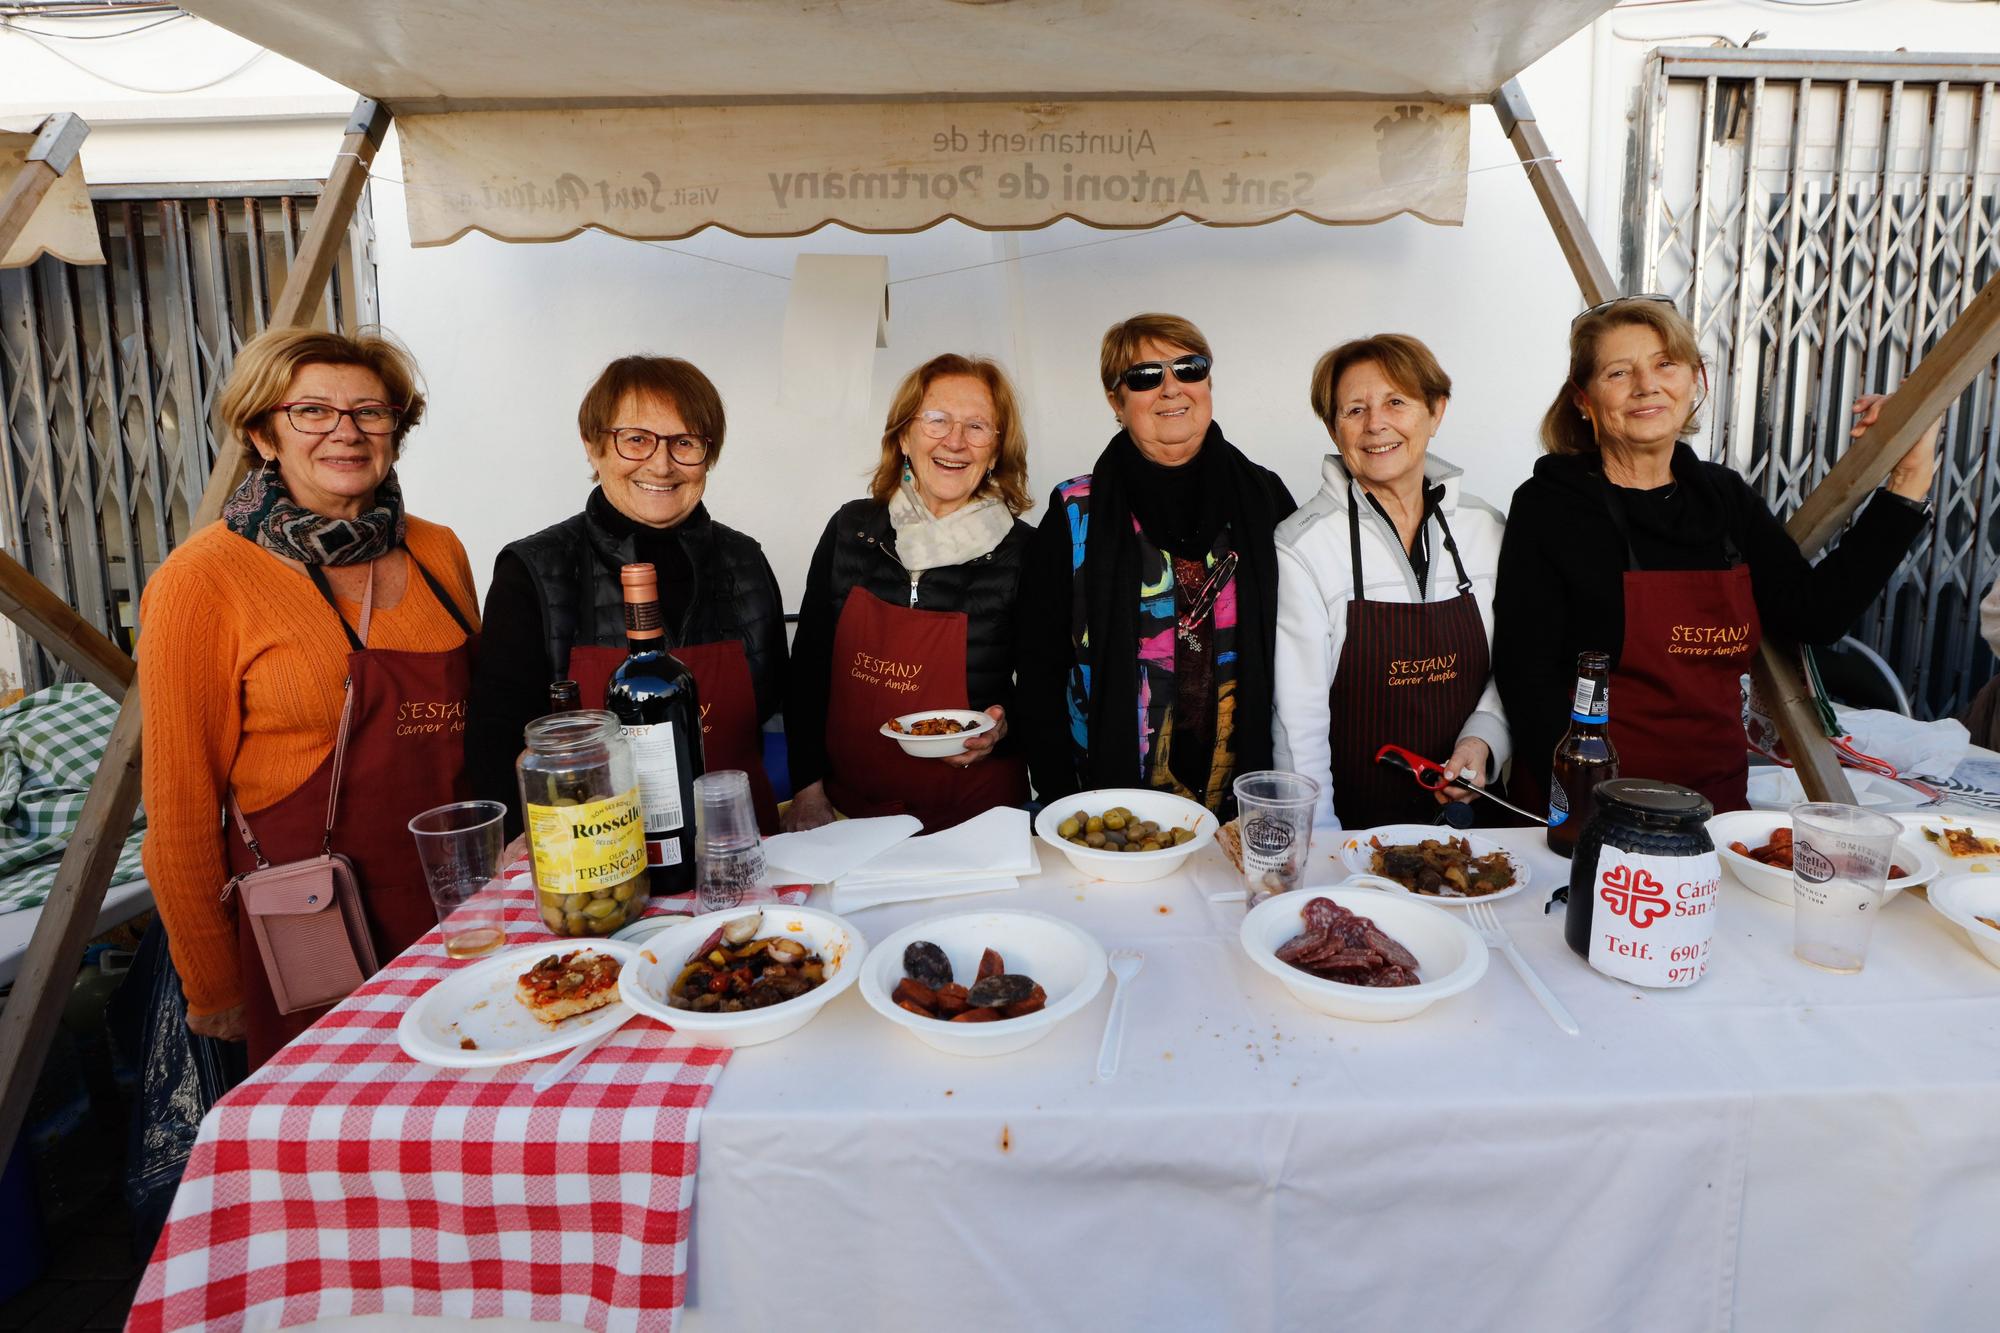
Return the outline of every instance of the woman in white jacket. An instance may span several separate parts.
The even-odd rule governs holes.
[[[1383,334],[1342,344],[1318,360],[1310,398],[1338,449],[1323,460],[1321,491],[1277,529],[1279,584],[1275,662],[1274,760],[1277,766],[1311,776],[1323,786],[1318,825],[1353,828],[1433,819],[1440,801],[1474,799],[1462,786],[1424,792],[1408,774],[1373,762],[1382,744],[1401,745],[1482,786],[1496,779],[1508,756],[1508,730],[1490,670],[1493,589],[1504,519],[1496,510],[1459,490],[1459,470],[1427,453],[1448,404],[1451,382],[1424,343],[1407,335]]]

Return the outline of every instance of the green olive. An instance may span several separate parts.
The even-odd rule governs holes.
[[[565,897],[564,905],[568,912],[581,912],[587,903],[591,901],[591,894],[587,892],[570,893]]]
[[[1172,834],[1172,842],[1177,846],[1193,840],[1196,835],[1193,830],[1185,828],[1176,828]]]
[[[583,915],[594,920],[601,920],[611,915],[621,913],[622,905],[611,899],[593,899],[583,910]]]
[[[639,881],[632,879],[617,885],[613,891],[613,898],[620,903],[626,903],[639,891],[640,887]]]
[[[1066,839],[1073,837],[1081,830],[1082,826],[1074,817],[1063,821],[1058,828],[1058,835]]]
[[[1141,823],[1139,827],[1142,832],[1148,836],[1157,835],[1160,831],[1160,827],[1157,822],[1148,820]]]
[[[1085,844],[1094,848],[1103,848],[1106,844],[1106,835],[1100,830],[1093,830],[1085,835]]]
[[[1125,814],[1119,810],[1113,809],[1105,813],[1102,817],[1104,827],[1108,830],[1123,830],[1128,822]]]
[[[606,936],[621,928],[624,923],[622,915],[614,913],[592,921],[589,928],[591,935]]]
[[[605,900],[610,898],[613,892],[614,886],[607,885],[599,888],[593,891],[591,897],[596,900]]]
[[[1106,826],[1101,816],[1090,816],[1086,822],[1086,831],[1090,833],[1102,833]]]
[[[559,934],[563,932],[564,926],[564,913],[559,907],[544,903],[540,908],[542,918],[551,931]]]
[[[566,913],[564,920],[564,933],[571,936],[580,936],[589,932],[590,919],[579,910]]]

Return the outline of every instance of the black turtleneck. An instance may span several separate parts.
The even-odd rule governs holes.
[[[635,562],[655,564],[661,601],[662,624],[676,628],[684,622],[693,596],[693,570],[691,561],[675,528],[656,528],[633,520],[614,507],[600,488],[593,490],[586,503],[586,511],[592,521],[617,538],[632,537],[635,543]]]

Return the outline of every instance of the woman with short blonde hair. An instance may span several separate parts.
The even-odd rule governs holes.
[[[812,558],[796,636],[786,718],[789,763],[796,791],[785,821],[787,829],[811,828],[843,815],[916,814],[930,830],[948,827],[996,806],[1023,804],[1028,795],[1025,767],[1010,731],[1018,581],[1029,530],[1016,516],[1027,507],[1025,434],[1015,392],[1003,369],[990,359],[945,353],[908,372],[892,397],[867,498],[845,504],[831,519]],[[938,709],[983,710],[995,724],[942,760],[912,758],[880,729],[898,716]]]

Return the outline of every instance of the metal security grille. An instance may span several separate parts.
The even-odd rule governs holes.
[[[1710,395],[1704,428],[1709,456],[1732,464],[1784,516],[1819,482],[1846,446],[1855,396],[1892,390],[2000,266],[2000,120],[1993,100],[2000,57],[1665,49],[1652,56],[1643,90],[1623,257],[1630,290],[1668,293],[1695,322],[1709,367]],[[1958,400],[1947,420],[1932,533],[1906,560],[1856,633],[1894,665],[1921,717],[1958,711],[1995,668],[1978,631],[1976,606],[2000,570],[2000,471],[1995,465],[1997,362]]]
[[[263,330],[318,199],[318,181],[285,181],[240,185],[107,187],[92,190],[106,264],[74,267],[46,257],[26,269],[0,271],[0,541],[47,586],[129,651],[145,579],[187,533],[219,446],[212,411],[241,343]],[[376,321],[376,293],[370,222],[365,194],[317,316],[321,324],[346,329]],[[34,690],[61,678],[63,669],[19,631],[24,688]]]

